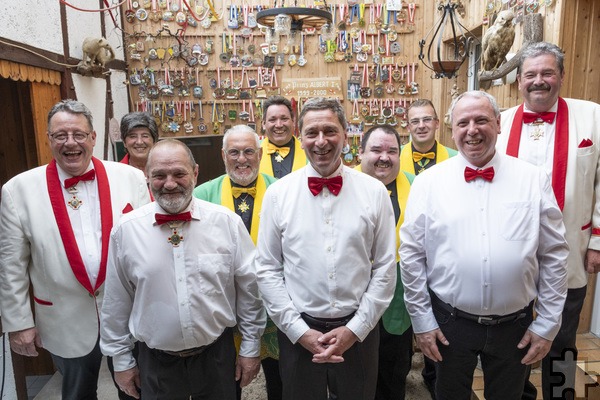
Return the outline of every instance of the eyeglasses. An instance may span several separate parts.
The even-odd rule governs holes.
[[[227,156],[232,159],[237,160],[240,156],[242,152],[246,158],[252,158],[257,152],[257,150],[253,148],[247,148],[241,151],[237,149],[231,149],[226,152]]]
[[[70,135],[76,143],[85,143],[91,133],[92,132],[75,131],[70,133],[63,131],[58,132],[50,133],[50,137],[57,143],[62,144],[67,142]]]
[[[409,124],[412,126],[418,126],[422,121],[424,124],[428,124],[437,119],[431,116],[427,116],[427,117],[420,118],[416,118],[409,120]]]

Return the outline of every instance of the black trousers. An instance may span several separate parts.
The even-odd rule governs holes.
[[[330,374],[335,374],[335,392],[339,400],[372,400],[375,395],[378,366],[379,328],[375,327],[369,334],[363,342],[357,342],[343,354],[344,363],[333,363],[319,364],[312,362],[312,354],[298,343],[293,344],[282,331],[278,331],[278,337],[280,349],[280,370],[283,386],[283,400],[326,400]]]
[[[382,323],[380,321],[380,340],[379,351],[378,374],[376,393],[375,400],[402,400],[405,398],[406,386],[406,378],[411,369],[411,365],[413,352],[413,330],[410,326],[403,334],[399,335],[392,334],[386,331]]]
[[[524,384],[530,368],[520,362],[529,348],[519,350],[517,346],[533,319],[531,306],[525,317],[513,322],[508,322],[493,326],[485,326],[473,321],[455,316],[439,307],[432,301],[433,312],[441,330],[449,342],[448,347],[438,342],[438,347],[443,360],[436,364],[436,399],[441,400],[470,400],[472,391],[473,375],[479,355],[481,360],[484,377],[484,395],[487,400],[516,400],[521,399]]]
[[[102,357],[98,341],[92,351],[88,354],[82,357],[72,358],[65,358],[51,354],[54,364],[63,377],[62,384],[62,400],[97,400],[97,386]]]
[[[190,357],[181,357],[167,354],[159,350],[151,349],[143,342],[139,342],[139,365],[142,391],[144,400],[189,400],[190,396],[194,400],[235,400],[236,396],[235,375],[235,347],[233,342],[232,329],[228,328],[213,344],[206,348],[204,352]]]
[[[548,354],[542,361],[542,391],[544,400],[559,399],[574,399],[575,378],[577,354],[576,341],[576,335],[581,312],[585,298],[587,286],[575,289],[569,289],[562,314],[562,323],[559,331]],[[536,399],[537,391],[535,386],[527,379],[522,399]]]

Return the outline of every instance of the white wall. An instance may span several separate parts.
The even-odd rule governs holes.
[[[0,0],[0,13],[2,20],[0,27],[0,37],[59,54],[63,54],[63,37],[60,16],[60,1],[38,0],[28,0],[16,1]],[[89,107],[94,118],[94,128],[97,133],[96,146],[93,154],[100,159],[104,157],[105,128],[108,124],[105,113],[106,109],[105,103],[107,86],[105,79],[83,77],[77,74],[72,74],[77,99]],[[82,12],[66,6],[67,26],[70,57],[82,58],[82,44],[84,39],[89,36],[100,37],[102,32],[100,12]],[[114,114],[118,120],[129,111],[127,96],[126,77],[125,73],[113,70],[110,77],[112,92]],[[105,12],[106,36],[113,48],[117,59],[124,60],[122,31],[116,27],[108,12]],[[98,8],[98,3],[87,0],[69,0],[70,4],[83,9]],[[112,10],[116,20],[120,24],[120,9]]]

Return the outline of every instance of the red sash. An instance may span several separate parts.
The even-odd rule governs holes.
[[[104,283],[106,275],[106,270],[110,233],[113,223],[110,189],[106,171],[101,161],[92,156],[92,160],[96,174],[96,180],[98,185],[98,189],[101,217],[101,232],[102,236],[101,251],[101,258],[98,278],[95,287],[92,287],[75,238],[68,214],[55,160],[52,160],[48,165],[46,171],[46,178],[50,200],[57,225],[69,263],[75,276],[80,283],[90,294],[94,295],[95,291]]]
[[[559,97],[555,129],[554,154],[553,162],[552,179],[553,190],[560,209],[563,210],[564,206],[568,155],[569,126],[568,117],[568,107],[566,101]],[[516,111],[511,128],[506,151],[507,155],[518,157],[521,135],[523,115],[523,103]]]

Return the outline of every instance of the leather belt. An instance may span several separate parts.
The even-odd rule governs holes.
[[[431,298],[432,304],[439,307],[453,316],[469,320],[485,326],[493,326],[508,322],[513,322],[526,317],[533,307],[533,301],[526,307],[516,312],[505,315],[490,315],[484,316],[468,313],[453,307],[449,304],[444,302],[440,299],[430,289],[429,293]]]
[[[301,313],[302,318],[309,326],[313,326],[319,328],[323,330],[331,330],[341,326],[345,326],[353,317],[355,313],[353,313],[347,316],[339,318],[319,318],[313,317],[305,313]]]
[[[208,346],[202,346],[194,348],[184,350],[180,351],[172,351],[160,350],[156,349],[157,351],[173,356],[175,356],[183,358],[194,356],[202,353],[211,345],[206,345]]]

